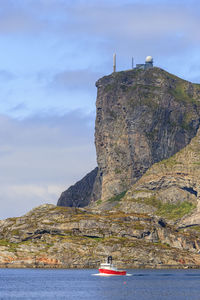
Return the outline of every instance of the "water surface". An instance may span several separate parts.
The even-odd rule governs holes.
[[[200,270],[130,270],[127,272],[133,275],[131,276],[108,277],[94,276],[92,275],[98,272],[95,270],[60,270],[30,269],[0,269],[0,299],[50,299],[97,300],[130,300],[200,300]]]

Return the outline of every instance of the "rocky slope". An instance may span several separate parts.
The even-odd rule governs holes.
[[[126,194],[122,201],[120,206],[122,210],[132,211],[141,213],[152,213],[163,217],[171,223],[176,224],[176,227],[188,229],[197,229],[200,224],[200,128],[196,135],[187,146],[170,158],[162,161],[153,165],[146,173]]]
[[[200,86],[183,80],[158,68],[154,68],[147,70],[132,70],[115,73],[104,77],[97,81],[96,85],[98,89],[96,105],[95,143],[96,147],[98,167],[98,173],[96,177],[89,202],[100,199],[104,201],[129,189],[153,164],[162,160],[168,158],[186,146],[195,135],[199,126],[200,106]],[[77,199],[82,199],[80,194],[75,191]],[[68,200],[62,202],[62,204],[67,206]]]
[[[67,208],[57,207],[53,205],[43,205],[18,218],[11,218],[0,222],[0,267],[24,267],[87,268],[97,268],[100,262],[104,260],[111,253],[120,268],[141,268],[146,267],[150,268],[189,267],[200,267],[200,255],[198,254],[200,245],[200,240],[199,235],[195,231],[189,234],[176,229],[173,225],[169,225],[162,219],[144,214],[131,212],[127,213],[121,212],[117,210],[102,212],[97,210],[72,208]]]

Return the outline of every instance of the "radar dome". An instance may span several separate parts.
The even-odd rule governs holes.
[[[147,56],[145,62],[148,63],[153,63],[153,60],[152,56]]]

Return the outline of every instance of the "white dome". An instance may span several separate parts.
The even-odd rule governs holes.
[[[147,56],[145,62],[148,63],[152,63],[153,61],[153,60],[152,56]]]

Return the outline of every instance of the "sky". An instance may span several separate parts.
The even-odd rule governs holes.
[[[0,0],[0,191],[0,219],[22,215],[34,207],[46,203],[56,204],[61,193],[93,169],[96,165],[96,156],[94,144],[94,131],[96,90],[95,83],[97,79],[112,72],[112,58],[114,51],[117,55],[117,71],[131,69],[132,56],[136,63],[143,63],[148,55],[153,56],[155,65],[192,82],[200,83],[200,2],[196,0],[153,0],[149,1],[140,0]]]

